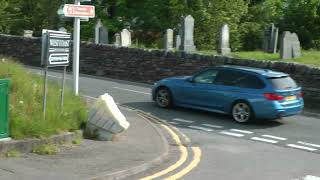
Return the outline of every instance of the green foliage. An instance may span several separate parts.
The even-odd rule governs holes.
[[[195,18],[195,43],[199,50],[212,49],[217,49],[219,34],[221,26],[225,23],[229,24],[231,34],[230,43],[233,51],[246,50],[256,50],[261,49],[262,44],[263,32],[270,23],[273,23],[280,28],[280,33],[287,30],[298,34],[304,49],[319,49],[320,33],[320,0],[96,0],[85,4],[93,4],[96,8],[96,18],[92,19],[88,22],[82,22],[81,33],[82,40],[88,41],[93,41],[94,31],[94,25],[97,19],[101,19],[103,24],[109,29],[111,39],[115,33],[124,28],[132,29],[132,36],[133,40],[149,48],[160,48],[162,44],[162,40],[163,32],[168,28],[173,28],[177,31],[178,23],[180,23],[180,17],[190,14]],[[41,29],[56,29],[61,26],[66,27],[70,32],[72,29],[72,18],[61,20],[56,13],[60,5],[64,4],[64,2],[73,3],[73,0],[40,0],[36,1],[32,0],[0,0],[1,5],[0,10],[0,33],[22,34],[24,29],[30,29],[35,31],[35,35],[40,36]]]
[[[44,144],[46,145],[41,145],[34,148],[33,147],[32,153],[38,154],[41,155],[53,155],[57,154],[60,150],[57,146],[58,145],[50,144]]]
[[[16,150],[12,150],[1,154],[0,157],[13,158],[21,157],[21,152]]]
[[[71,142],[73,143],[71,144],[80,145],[82,143],[82,139],[81,138],[77,138]]]
[[[86,122],[87,116],[87,110],[83,101],[78,97],[74,96],[70,89],[66,89],[65,93],[64,110],[62,113],[60,110],[60,85],[59,85],[51,81],[48,86],[47,112],[45,121],[43,118],[42,108],[43,90],[43,78],[39,76],[28,73],[19,65],[11,62],[1,57],[0,68],[0,78],[7,78],[11,80],[10,99],[10,133],[11,137],[18,139],[34,137],[46,137],[61,132],[78,130]]]

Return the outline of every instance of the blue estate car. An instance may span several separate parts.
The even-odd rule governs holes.
[[[155,83],[152,90],[152,97],[158,106],[163,108],[167,108],[173,105],[204,110],[232,115],[233,119],[237,122],[244,123],[254,119],[275,119],[298,114],[302,111],[304,104],[301,89],[289,75],[284,73],[270,70],[238,66],[216,66],[218,67],[208,68],[201,71],[192,76],[174,77],[161,80]]]

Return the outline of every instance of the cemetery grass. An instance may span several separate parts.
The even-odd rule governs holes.
[[[62,113],[60,110],[60,92],[61,85],[54,82],[49,81],[48,86],[47,108],[46,119],[43,118],[42,108],[43,94],[43,77],[29,73],[20,65],[6,58],[0,58],[0,79],[11,79],[9,94],[9,136],[15,139],[36,138],[44,138],[58,133],[74,131],[79,129],[85,125],[88,111],[84,102],[80,97],[74,96],[70,89],[66,88],[64,99],[64,108]]]
[[[302,52],[302,56],[298,58],[290,60],[282,60],[280,59],[280,55],[279,53],[275,54],[266,53],[261,51],[257,51],[241,52],[233,52],[232,55],[233,57],[245,59],[267,60],[274,61],[279,61],[292,62],[309,65],[314,66],[320,66],[320,51],[309,51],[303,50]]]

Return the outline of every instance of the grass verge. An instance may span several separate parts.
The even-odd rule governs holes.
[[[32,150],[32,154],[33,153],[41,155],[53,155],[57,154],[60,150],[57,146],[58,145],[48,144],[44,144],[46,145],[41,145],[36,147]]]
[[[48,82],[47,112],[45,121],[43,118],[42,108],[43,94],[43,77],[29,73],[20,65],[6,58],[0,58],[0,79],[11,79],[9,110],[10,132],[10,136],[15,139],[34,138],[40,138],[47,137],[54,134],[64,132],[77,130],[86,123],[87,115],[87,109],[84,103],[80,97],[74,96],[71,90],[67,88],[65,91],[64,112],[60,112],[60,85],[54,82]]]

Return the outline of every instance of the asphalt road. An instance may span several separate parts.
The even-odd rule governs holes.
[[[227,180],[231,179],[262,180],[281,180],[312,179],[312,176],[320,176],[320,119],[313,117],[308,117],[300,115],[281,119],[276,121],[262,121],[247,125],[241,125],[234,122],[228,116],[201,111],[182,108],[164,109],[158,108],[151,100],[150,85],[129,82],[109,79],[99,79],[81,76],[80,81],[80,93],[89,96],[96,97],[102,94],[107,93],[111,94],[118,103],[130,106],[150,113],[164,120],[177,127],[190,138],[192,144],[200,147],[202,151],[202,157],[199,165],[182,179],[218,179]],[[57,79],[62,76],[60,73],[49,72],[50,78]],[[71,84],[71,76],[68,75],[67,83]]]

